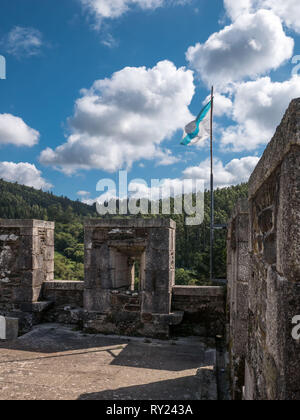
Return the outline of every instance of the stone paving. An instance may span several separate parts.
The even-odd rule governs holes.
[[[28,334],[13,342],[0,342],[0,400],[132,400],[195,400],[201,398],[199,375],[196,377],[197,369],[206,367],[211,370],[215,362],[214,342],[208,343],[196,337],[166,341],[99,335],[88,335],[75,331],[71,327],[54,324],[44,324],[36,327]]]

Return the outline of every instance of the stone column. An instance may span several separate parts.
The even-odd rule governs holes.
[[[161,220],[161,227],[155,227],[149,230],[149,237],[145,255],[145,276],[142,300],[142,313],[171,314],[171,305],[172,289],[175,284],[175,245],[176,223],[170,220]]]

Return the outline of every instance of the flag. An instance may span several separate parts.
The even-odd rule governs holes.
[[[184,134],[181,143],[183,145],[190,145],[195,144],[201,141],[203,141],[210,137],[210,112],[212,103],[211,99],[208,104],[203,108],[197,118],[186,126],[184,130]]]

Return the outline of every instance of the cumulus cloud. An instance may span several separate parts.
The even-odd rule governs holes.
[[[246,13],[251,13],[256,11],[260,9],[265,9],[272,10],[275,14],[281,18],[285,25],[299,33],[300,33],[300,22],[299,18],[300,14],[300,4],[299,0],[238,0],[224,0],[224,5],[227,12],[231,19],[235,20],[240,16]]]
[[[166,139],[171,138],[177,129],[181,129],[193,117],[190,113],[188,107],[193,97],[195,89],[192,71],[181,68],[176,68],[174,64],[168,61],[161,61],[153,68],[148,69],[144,67],[134,68],[127,67],[106,79],[96,81],[90,89],[82,91],[82,97],[76,101],[75,114],[69,121],[72,132],[67,141],[55,150],[48,148],[41,153],[40,160],[43,164],[55,166],[64,172],[70,174],[80,169],[100,169],[105,171],[112,172],[125,167],[130,168],[134,162],[144,159],[158,159],[160,164],[170,164],[176,162],[169,150],[162,148],[161,143]]]
[[[26,146],[31,147],[38,143],[40,135],[39,132],[28,126],[21,118],[14,116],[10,114],[0,114],[0,146],[4,144],[12,144],[18,146]]]
[[[269,71],[276,69],[292,56],[294,45],[293,39],[285,35],[280,18],[269,10],[260,10],[252,14],[247,13],[239,15],[234,22],[219,32],[212,34],[204,44],[198,43],[187,50],[186,57],[191,67],[197,71],[204,82],[208,85],[214,84],[219,87],[223,87],[232,82],[240,81],[248,77],[255,78]]]
[[[219,159],[214,159],[214,180],[215,186],[220,188],[227,187],[238,184],[244,182],[248,182],[250,176],[257,164],[260,158],[253,156],[249,156],[239,159],[234,159],[224,166],[223,162]],[[201,162],[199,166],[187,168],[183,173],[185,178],[197,179],[201,179],[205,180],[205,184],[207,189],[209,187],[210,179],[210,159],[208,159],[202,162]]]
[[[170,178],[159,180],[152,180],[150,186],[146,181],[138,179],[131,181],[128,186],[128,199],[145,199],[151,201],[156,201],[160,199],[165,200],[171,197],[176,197],[193,193],[203,193],[204,187],[209,188],[210,182],[210,158],[193,167],[189,167],[184,170],[181,178]],[[239,159],[234,159],[224,166],[221,160],[216,158],[214,161],[214,166],[215,186],[220,188],[227,187],[248,181],[251,174],[259,161],[259,157],[249,156]],[[99,195],[99,197],[91,199],[85,197],[82,201],[87,204],[91,205],[97,202],[100,204],[121,199],[123,198],[118,195],[118,190],[114,182],[111,182],[111,187],[105,192]]]
[[[221,141],[224,148],[228,148],[234,151],[254,150],[258,147],[266,144],[270,141],[286,110],[291,100],[300,96],[300,76],[294,76],[293,78],[284,82],[272,82],[270,78],[266,77],[253,81],[236,84],[234,90],[235,95],[233,105],[232,118],[238,124],[229,126],[223,133]]]
[[[214,115],[218,117],[225,116],[223,115],[229,116],[231,115],[233,106],[232,101],[231,99],[215,91],[214,96]],[[211,99],[211,95],[209,95],[202,104],[205,105]]]
[[[181,4],[185,4],[191,0],[113,0],[115,1],[107,0],[80,0],[82,5],[94,18],[96,22],[96,28],[99,28],[104,19],[114,19],[118,18],[135,7],[145,10],[155,9],[159,7]]]
[[[20,162],[22,163],[6,162],[0,162],[0,178],[6,181],[11,182],[16,182],[20,184],[38,189],[48,190],[52,188],[52,185],[45,180],[42,176],[42,172],[38,170],[34,164],[26,163]]]
[[[28,57],[38,55],[40,52],[43,44],[42,35],[40,31],[34,28],[28,27],[15,26],[4,38],[1,43],[4,47],[7,53],[11,54],[17,57]]]

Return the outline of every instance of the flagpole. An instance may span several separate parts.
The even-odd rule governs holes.
[[[213,118],[214,96],[214,87],[212,87],[211,92],[211,110],[210,133],[210,144],[211,166],[211,180],[210,184],[211,206],[211,215],[210,238],[210,280],[212,283],[214,275],[213,269],[214,259],[214,185],[213,162]]]

